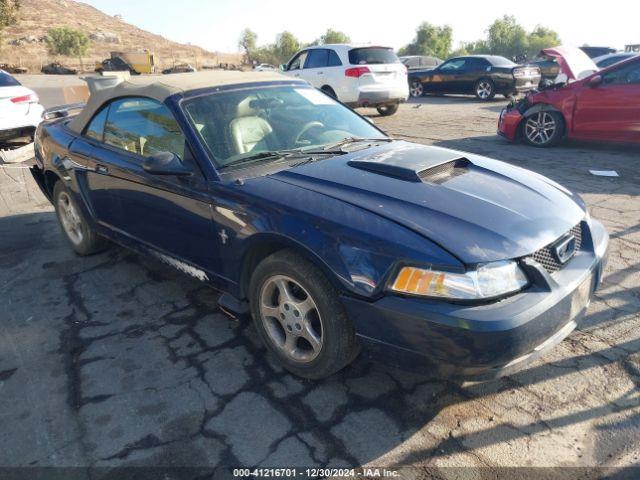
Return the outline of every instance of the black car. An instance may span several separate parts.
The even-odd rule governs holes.
[[[78,70],[74,68],[67,67],[63,65],[58,62],[52,62],[52,63],[45,65],[41,68],[41,72],[45,74],[66,75],[70,75],[77,74]]]
[[[540,69],[535,66],[526,66],[518,65],[503,57],[487,55],[477,55],[452,58],[435,68],[426,70],[410,71],[408,75],[411,96],[417,97],[427,93],[475,94],[479,100],[490,100],[497,94],[508,96],[534,89],[538,86],[541,76]]]
[[[539,68],[541,73],[541,82],[546,80],[553,81],[557,77],[560,72],[560,68],[556,60],[552,58],[539,57],[527,63],[527,66],[534,66]]]
[[[616,49],[608,47],[603,47],[581,46],[580,49],[591,58],[593,58],[613,53],[615,53]]]

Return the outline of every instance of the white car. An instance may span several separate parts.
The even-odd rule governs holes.
[[[13,77],[5,71],[0,70],[0,141],[5,141],[23,137],[32,137],[43,116],[44,108],[39,102],[39,98],[35,92],[23,86]]]
[[[273,66],[269,64],[263,64],[265,63],[257,65],[254,67],[254,71],[276,71],[276,68]]]
[[[304,79],[312,85],[351,107],[375,107],[381,115],[392,115],[397,111],[399,103],[406,101],[409,94],[406,68],[391,48],[376,46],[362,46],[342,44],[329,44],[306,48],[298,52],[282,69],[286,75]]]

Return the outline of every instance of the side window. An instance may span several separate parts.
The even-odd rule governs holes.
[[[640,63],[635,62],[631,64],[606,73],[604,76],[603,80],[605,84],[640,84]]]
[[[184,160],[185,138],[173,116],[166,106],[159,102],[144,98],[125,98],[113,102],[110,106],[104,131],[104,142],[108,144],[129,152],[145,157],[164,151],[172,152]]]
[[[304,65],[304,69],[313,68],[320,68],[328,66],[328,49],[310,49]]]
[[[474,71],[489,71],[491,66],[491,65],[486,59],[480,58],[476,58],[467,60],[467,68]]]
[[[343,65],[337,53],[333,50],[327,50],[328,52],[328,61],[327,66],[331,67],[335,66],[339,66]]]
[[[104,129],[109,109],[109,106],[104,106],[93,118],[90,122],[85,129],[84,134],[85,136],[99,141],[103,141]]]
[[[444,63],[440,68],[441,70],[453,72],[458,71],[464,68],[465,64],[465,59],[455,59]]]
[[[304,64],[305,61],[307,56],[308,51],[304,51],[297,55],[290,63],[287,69],[288,71],[297,70],[301,69]]]

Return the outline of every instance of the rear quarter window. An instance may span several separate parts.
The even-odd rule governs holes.
[[[374,47],[367,47],[363,48],[358,48],[350,50],[348,55],[350,64],[357,65],[386,64],[392,64],[401,63],[394,51],[390,48]]]
[[[19,86],[21,85],[17,80],[10,75],[4,72],[0,72],[0,87]]]

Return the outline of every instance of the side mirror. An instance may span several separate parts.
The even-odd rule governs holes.
[[[602,76],[600,75],[595,75],[589,79],[588,84],[589,87],[594,88],[602,84],[603,80]]]
[[[281,64],[279,67],[281,71],[286,71],[287,69],[287,64]]]
[[[143,162],[142,166],[145,171],[151,174],[159,175],[188,176],[192,174],[192,170],[181,162],[178,156],[171,152],[158,152],[146,158]]]

